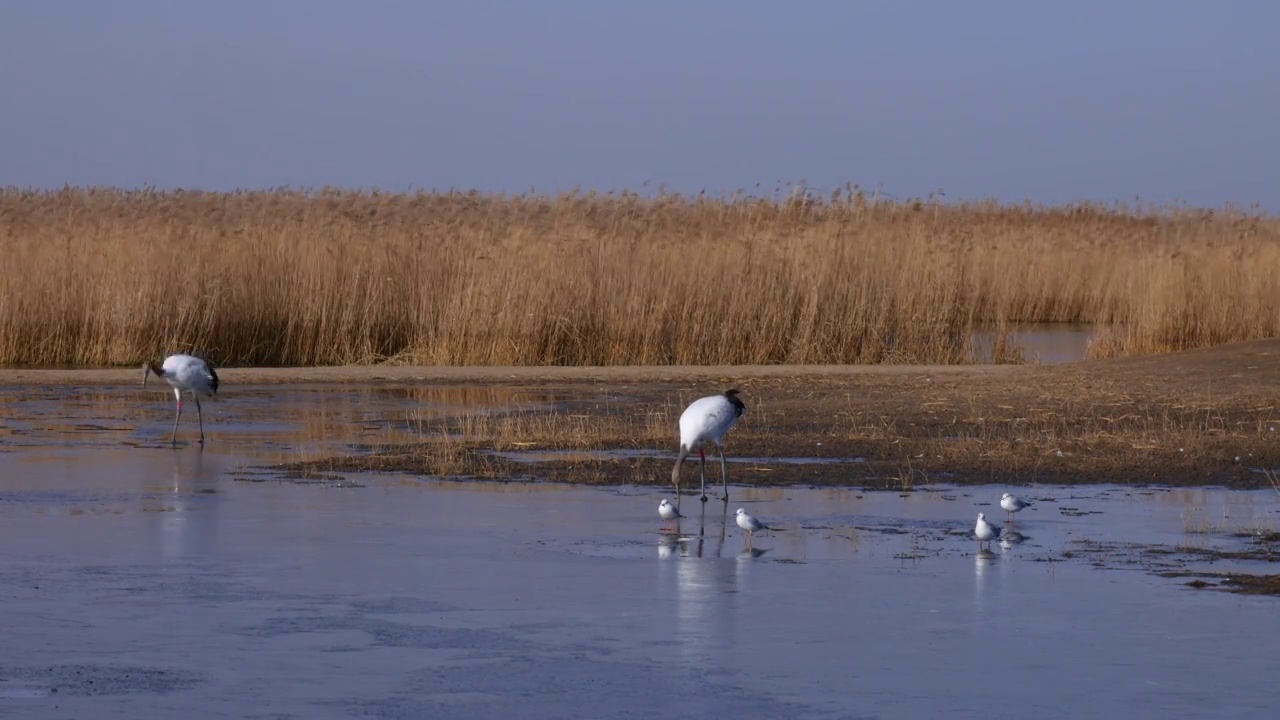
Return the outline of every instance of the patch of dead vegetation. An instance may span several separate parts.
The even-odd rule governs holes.
[[[1175,578],[1192,577],[1185,585],[1198,589],[1214,589],[1238,594],[1280,596],[1280,574],[1217,573],[1200,572],[1195,573],[1167,572],[1159,574],[1163,577]]]
[[[918,199],[894,202],[849,186],[823,198],[806,192],[786,198],[572,193],[554,196],[287,190],[235,192],[100,188],[4,189],[0,197],[0,364],[37,367],[131,365],[177,350],[198,349],[219,365],[327,365],[389,361],[427,365],[621,365],[971,362],[974,330],[993,331],[998,362],[1022,360],[1006,334],[1016,323],[1095,323],[1105,329],[1089,352],[1095,357],[1140,355],[1280,335],[1280,220],[1254,211],[1081,205],[1057,207]]]
[[[1132,361],[1091,361],[1064,366],[1010,368],[1004,371],[916,372],[746,375],[735,379],[732,367],[717,369],[724,377],[718,381],[668,379],[640,382],[600,379],[530,384],[508,380],[497,382],[553,394],[562,401],[554,410],[509,409],[441,418],[410,417],[421,442],[381,446],[368,453],[320,462],[354,469],[380,469],[442,476],[504,477],[510,474],[574,482],[666,484],[674,457],[677,417],[689,400],[733,385],[741,387],[748,412],[726,438],[729,458],[753,457],[761,461],[730,464],[731,481],[755,485],[847,485],[900,490],[927,483],[1143,483],[1261,488],[1278,486],[1266,471],[1275,465],[1280,422],[1280,341],[1264,341]],[[491,453],[548,451],[584,452],[538,463],[519,463]],[[601,457],[600,450],[644,450],[660,457]],[[786,465],[770,459],[798,457],[832,460],[829,464]]]

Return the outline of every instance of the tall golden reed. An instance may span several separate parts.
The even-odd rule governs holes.
[[[498,196],[473,193],[397,194],[332,190],[219,193],[105,189],[7,190],[0,192],[0,365],[131,365],[178,349],[197,349],[224,365],[302,365],[362,363],[391,359],[424,364],[642,364],[966,362],[973,329],[1022,322],[1100,322],[1111,328],[1094,352],[1115,355],[1149,353],[1280,334],[1280,220],[1239,211],[1133,210],[1085,205],[1054,208],[979,203],[883,202],[856,193],[786,201],[621,195]]]

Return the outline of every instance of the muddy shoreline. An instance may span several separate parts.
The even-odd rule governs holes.
[[[1239,489],[1274,488],[1280,409],[1280,341],[1269,340],[1155,357],[1046,366],[770,368],[615,368],[491,369],[488,381],[558,395],[563,413],[586,419],[573,429],[552,427],[546,418],[507,430],[521,441],[503,444],[492,430],[465,434],[445,422],[436,429],[453,437],[449,442],[400,445],[285,467],[296,476],[328,472],[385,471],[482,479],[669,486],[675,420],[687,400],[730,386],[740,387],[749,411],[727,440],[731,481],[754,486],[846,486],[905,491],[924,484],[1155,484],[1179,486],[1219,485]],[[405,377],[422,372],[423,382],[467,382],[485,375],[483,370],[405,371]],[[683,490],[697,486],[696,463],[685,470]],[[719,481],[717,464],[709,464],[708,483]],[[543,458],[519,458],[542,452]]]
[[[389,471],[446,477],[669,486],[676,417],[689,399],[739,386],[749,411],[726,441],[732,482],[757,486],[847,486],[906,491],[918,485],[999,483],[1217,485],[1241,489],[1274,487],[1280,431],[1280,340],[1263,340],[1158,356],[1040,366],[410,367],[406,366],[223,369],[220,401],[233,413],[237,385],[386,383],[416,387],[451,386],[500,387],[554,398],[558,411],[538,416],[513,406],[510,427],[462,427],[448,420],[422,428],[423,442],[390,444],[335,457],[279,465],[278,469],[299,477],[335,472]],[[37,385],[111,386],[139,384],[139,369],[0,369],[0,386]],[[494,453],[566,452],[567,457],[530,462]],[[684,489],[697,486],[696,463],[685,469]],[[718,482],[718,466],[711,465],[708,482]],[[576,419],[572,427],[556,425],[568,415]],[[804,463],[782,463],[781,458],[802,458]]]
[[[969,376],[1001,375],[1020,370],[1020,366],[1010,365],[749,365],[727,366],[449,366],[361,365],[357,366],[254,368],[218,368],[219,377],[226,385],[243,384],[404,383],[411,382],[444,384],[459,383],[512,384],[539,382],[581,383],[730,381],[754,378],[789,378],[883,376],[897,376],[920,373]],[[0,368],[0,386],[55,385],[102,386],[142,382],[140,368]]]

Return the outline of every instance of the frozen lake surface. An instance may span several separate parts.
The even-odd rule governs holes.
[[[448,482],[397,475],[359,475],[328,483],[294,483],[260,471],[262,465],[344,451],[348,446],[412,435],[411,414],[544,401],[500,388],[235,387],[235,399],[205,403],[209,446],[167,446],[172,407],[160,392],[65,388],[8,392],[0,400],[0,593],[5,611],[0,671],[0,717],[455,718],[561,718],[1272,717],[1280,658],[1280,599],[1189,588],[1136,547],[1239,549],[1280,523],[1276,493],[1116,486],[1080,488],[931,487],[904,494],[853,489],[733,488],[732,504],[684,497],[679,534],[661,533],[656,507],[666,488]],[[978,511],[1004,525],[997,498],[1007,488],[1034,502],[990,552],[979,553],[970,533]],[[780,530],[757,535],[749,552],[731,514],[739,505]],[[1265,562],[1206,560],[1204,568],[1269,572]],[[184,418],[179,440],[194,438],[193,416]]]

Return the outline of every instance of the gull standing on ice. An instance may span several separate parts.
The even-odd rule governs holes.
[[[700,398],[689,405],[679,418],[679,454],[672,472],[672,480],[678,495],[680,487],[680,468],[686,457],[696,448],[700,458],[701,499],[703,503],[708,500],[705,490],[705,443],[710,442],[718,447],[722,475],[723,501],[728,504],[727,477],[723,444],[723,438],[727,432],[745,412],[745,405],[738,397],[739,389],[731,389],[721,394]]]
[[[749,514],[742,508],[736,509],[736,524],[745,532],[745,536],[748,547],[751,545],[753,533],[759,530],[770,530],[770,528]]]
[[[1013,514],[1018,512],[1031,504],[1007,492],[1001,496],[1000,507],[1006,511],[1008,522],[1013,522]]]
[[[182,408],[181,395],[183,391],[189,391],[195,399],[199,422],[201,447],[205,442],[200,401],[200,395],[211,397],[215,395],[219,385],[219,380],[212,366],[203,359],[187,354],[175,354],[167,357],[161,366],[148,362],[143,365],[144,375],[144,388],[150,374],[154,374],[168,383],[173,389],[176,401],[176,411],[171,444],[176,444],[176,435]]]
[[[984,542],[989,545],[990,541],[999,537],[1001,529],[988,523],[984,513],[979,513],[977,517],[974,533],[975,537],[978,540],[980,552]]]
[[[660,503],[658,509],[659,514],[663,521],[663,526],[664,530],[673,520],[685,518],[674,505],[668,500],[664,498]]]

